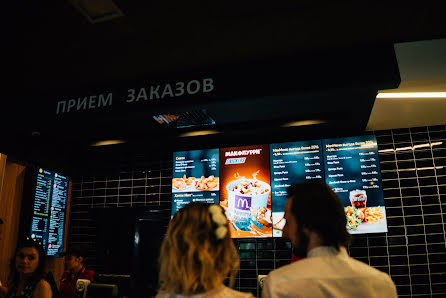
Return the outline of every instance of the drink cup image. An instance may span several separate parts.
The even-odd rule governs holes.
[[[261,208],[267,208],[268,200],[271,189],[270,185],[262,181],[254,179],[238,179],[228,183],[226,187],[228,194],[228,217],[235,225],[239,229],[246,231],[250,230],[250,221],[251,217],[255,216],[257,212]]]
[[[349,195],[350,201],[352,206],[356,208],[366,208],[367,196],[366,191],[364,190],[352,190],[354,191],[350,191]]]

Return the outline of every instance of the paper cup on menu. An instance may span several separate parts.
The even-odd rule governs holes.
[[[250,219],[253,215],[251,210],[256,211],[263,207],[267,207],[268,200],[271,189],[270,185],[261,181],[253,179],[240,179],[229,182],[226,187],[228,194],[228,216],[239,229],[247,231],[249,230]],[[258,187],[248,188],[249,192],[243,185],[252,185],[254,184],[258,185]]]
[[[365,190],[352,190],[354,191],[350,191],[349,195],[350,201],[352,206],[356,208],[365,208],[366,206],[367,199],[367,195]]]

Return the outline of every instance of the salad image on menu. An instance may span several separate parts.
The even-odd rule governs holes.
[[[174,153],[172,187],[172,215],[183,206],[191,202],[199,201],[218,204],[219,200],[219,190],[220,186],[219,175],[219,149],[203,149],[205,150],[183,151]]]
[[[337,194],[341,199],[344,204],[346,217],[346,226],[350,233],[354,234],[361,233],[370,233],[387,232],[387,226],[379,163],[376,137],[371,135],[369,136],[355,137],[323,140],[325,171],[325,178],[326,182]]]
[[[238,238],[272,237],[271,189],[270,183],[269,160],[269,156],[268,145],[260,145],[256,146],[251,146],[228,148],[220,149],[221,192],[220,205],[225,209],[227,217],[230,221],[230,227],[231,237]]]
[[[287,200],[287,189],[290,185],[316,179],[319,180],[324,180],[324,172],[322,150],[321,140],[315,140],[311,141],[305,141],[270,144],[270,162],[271,176],[272,198],[272,209],[273,237],[281,237],[283,229],[285,225],[284,212],[284,207]]]

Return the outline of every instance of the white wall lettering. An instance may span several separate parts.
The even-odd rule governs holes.
[[[88,108],[91,109],[96,108],[96,96],[92,97],[94,96],[90,96],[89,101],[89,103]]]
[[[65,101],[59,101],[57,104],[56,114],[63,113],[65,112],[65,105],[66,105]],[[60,107],[62,104],[63,108],[61,112],[60,111]]]
[[[148,99],[147,96],[145,88],[143,87],[144,88],[140,88],[140,90],[136,99],[136,101],[139,101],[141,99],[147,100]]]
[[[108,93],[106,98],[105,99],[103,94],[100,94],[99,96],[99,100],[98,107],[105,106],[109,105],[110,107],[112,104],[112,92]]]
[[[154,94],[156,97],[156,99],[159,99],[160,97],[158,93],[160,87],[158,84],[154,90],[154,86],[151,86],[150,91],[150,100],[153,100],[154,98]]]
[[[87,97],[84,97],[81,102],[81,98],[79,96],[77,106],[77,110],[81,110],[81,109],[85,110],[86,109]]]
[[[205,78],[200,80],[180,81],[173,83],[160,84],[144,87],[127,89],[127,95],[125,102],[127,103],[159,99],[179,97],[186,95],[194,95],[200,92],[205,93],[212,92],[215,88],[213,78]],[[69,112],[94,109],[107,106],[112,106],[113,100],[113,92],[92,95],[84,97],[78,97],[77,99],[61,100],[57,102],[56,114],[60,114]]]
[[[203,92],[207,93],[212,91],[214,90],[213,79],[211,78],[207,78],[203,80]]]
[[[185,92],[184,87],[184,83],[182,82],[177,82],[175,85],[177,93],[176,91],[175,96],[180,97],[178,96],[182,96]]]
[[[192,95],[198,93],[200,90],[200,82],[196,80],[189,81],[186,87],[187,93]],[[195,88],[194,86],[195,84]]]
[[[162,94],[161,98],[163,98],[167,95],[171,96],[169,97],[174,97],[174,94],[170,85],[171,84],[166,84],[164,88],[164,90]]]
[[[127,98],[126,102],[133,102],[135,99],[135,89],[128,89],[128,100]]]
[[[68,101],[67,112],[70,112],[71,108],[75,106],[76,104],[76,100],[72,99],[71,99]]]

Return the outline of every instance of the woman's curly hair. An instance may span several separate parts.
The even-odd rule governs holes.
[[[228,232],[223,239],[217,239],[215,231],[218,226],[212,219],[209,209],[210,204],[194,202],[185,206],[176,213],[171,221],[161,247],[160,260],[160,291],[185,295],[190,295],[209,291],[221,285],[228,276],[231,286],[240,264],[238,253]],[[227,227],[229,232],[229,222]]]

